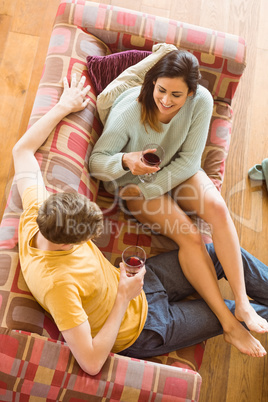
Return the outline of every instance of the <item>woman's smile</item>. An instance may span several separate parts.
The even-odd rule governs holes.
[[[167,109],[172,107],[174,105],[166,105],[162,102],[160,100],[161,105],[165,108],[167,108]]]

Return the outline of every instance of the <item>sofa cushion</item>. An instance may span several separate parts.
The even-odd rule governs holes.
[[[131,66],[137,63],[146,57],[151,54],[151,51],[134,50],[130,50],[103,56],[87,56],[87,66],[89,75],[93,85],[94,85],[97,94],[101,93],[106,86],[118,76],[126,69]]]

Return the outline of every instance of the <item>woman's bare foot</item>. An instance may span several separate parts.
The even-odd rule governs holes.
[[[244,321],[249,330],[254,331],[258,333],[263,333],[268,332],[268,323],[265,319],[258,315],[254,309],[249,302],[245,302],[247,303],[240,304],[236,303],[235,316],[239,321]]]
[[[233,325],[230,330],[226,331],[223,333],[225,341],[231,344],[237,348],[241,352],[250,356],[257,357],[262,357],[266,355],[266,351],[258,340],[251,335],[248,330],[246,330],[237,320],[237,324]]]

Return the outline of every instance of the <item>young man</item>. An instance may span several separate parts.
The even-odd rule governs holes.
[[[60,120],[70,113],[84,109],[88,103],[86,96],[90,87],[84,88],[84,78],[77,84],[74,74],[70,88],[66,78],[64,80],[64,91],[57,105],[31,127],[14,147],[13,153],[18,190],[22,198],[24,211],[21,217],[19,231],[20,261],[23,274],[31,292],[43,308],[50,312],[79,364],[83,370],[92,375],[97,375],[111,351],[139,358],[162,354],[197,343],[224,332],[225,340],[238,348],[242,352],[252,356],[262,357],[267,353],[259,341],[255,339],[233,315],[235,308],[233,301],[223,301],[219,292],[215,305],[208,300],[184,301],[185,297],[195,292],[180,268],[177,250],[148,259],[145,267],[136,276],[128,277],[123,264],[120,264],[120,271],[109,263],[91,240],[95,236],[99,235],[102,229],[102,214],[97,205],[81,195],[74,193],[48,194],[45,188],[39,166],[34,155]],[[268,332],[268,270],[266,266],[246,252],[242,251],[248,295],[254,299],[253,307],[263,318],[258,324],[256,332]],[[206,272],[209,281],[225,276],[216,256],[213,245],[208,245],[208,251],[213,261],[216,272]]]

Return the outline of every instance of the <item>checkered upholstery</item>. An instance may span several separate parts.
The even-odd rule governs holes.
[[[18,257],[18,224],[22,206],[16,187],[13,183],[0,229],[0,365],[0,400],[51,401],[117,400],[128,401],[166,400],[179,401],[198,401],[201,379],[197,371],[202,361],[204,344],[198,345],[155,358],[150,362],[139,361],[111,354],[99,375],[95,377],[87,376],[77,365],[50,315],[44,312],[31,295],[21,273]],[[166,42],[192,51],[199,58],[203,79],[202,84],[209,88],[215,100],[214,110],[207,142],[202,161],[202,166],[220,191],[224,175],[225,161],[228,153],[232,123],[231,101],[245,65],[245,44],[242,38],[219,32],[117,7],[80,0],[61,0],[48,51],[43,74],[37,93],[29,124],[31,125],[56,104],[62,91],[62,78],[76,72],[78,76],[85,75],[87,84],[91,83],[86,66],[86,55],[103,55],[129,49],[151,50],[153,43]],[[99,182],[91,177],[88,168],[88,159],[91,151],[102,130],[96,110],[96,95],[92,87],[89,106],[82,112],[68,116],[59,124],[36,154],[49,192],[77,191],[98,202],[104,212],[106,229],[98,244],[104,254],[112,263],[117,264],[126,245],[138,244],[144,247],[148,255],[154,255],[174,248],[175,244],[163,236],[155,236],[126,214],[123,207],[104,191]],[[201,220],[198,224],[206,242],[211,241],[209,230]]]
[[[64,344],[34,334],[11,332],[7,329],[0,328],[0,400],[5,401],[63,401],[67,402],[98,401],[163,401],[167,400],[174,401],[197,401],[202,377],[194,371],[187,370],[150,362],[118,356],[111,353],[99,375],[91,377],[87,375],[81,370],[71,354],[69,348]]]

